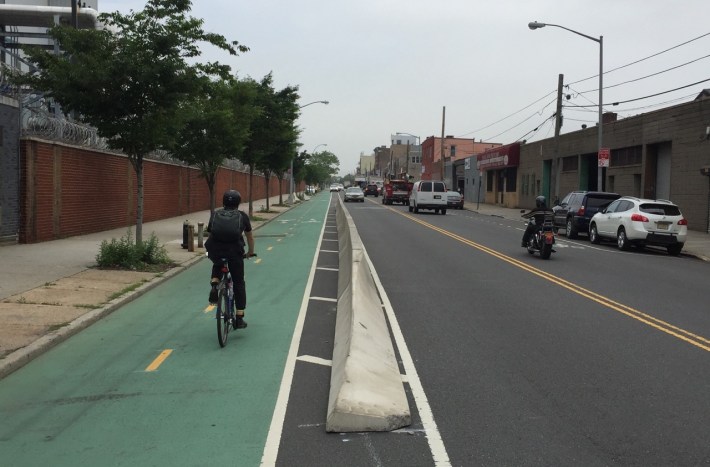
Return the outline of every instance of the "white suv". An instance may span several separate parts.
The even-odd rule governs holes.
[[[607,207],[593,216],[589,225],[589,238],[592,243],[598,243],[604,238],[615,239],[619,248],[626,251],[632,243],[641,249],[646,245],[655,245],[665,247],[670,255],[679,255],[687,238],[687,221],[683,216],[678,206],[667,200],[658,200],[646,199],[624,196],[614,201]]]
[[[428,209],[433,210],[437,213],[440,212],[445,215],[447,206],[447,190],[444,182],[440,181],[421,180],[414,183],[409,195],[409,212],[418,213],[420,209]]]

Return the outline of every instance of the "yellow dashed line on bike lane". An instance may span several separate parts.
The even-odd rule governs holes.
[[[156,371],[165,360],[169,357],[173,350],[171,349],[166,349],[161,352],[145,370],[147,372]]]

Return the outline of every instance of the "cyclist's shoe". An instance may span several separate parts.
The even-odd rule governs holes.
[[[212,285],[209,296],[209,303],[212,304],[216,304],[218,301],[218,291],[216,285]]]
[[[234,319],[234,327],[237,329],[242,329],[247,327],[247,323],[242,317],[238,316],[237,315]]]

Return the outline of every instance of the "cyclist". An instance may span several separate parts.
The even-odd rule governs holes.
[[[223,209],[219,209],[212,213],[206,231],[210,234],[205,243],[205,247],[213,264],[211,275],[211,290],[209,296],[209,303],[217,303],[218,299],[217,286],[220,282],[222,262],[221,258],[227,258],[232,278],[235,295],[236,315],[235,328],[246,328],[248,324],[244,320],[244,311],[246,307],[246,291],[244,277],[244,258],[254,256],[254,241],[250,219],[245,212],[237,210],[242,198],[237,190],[227,190],[223,195]],[[245,255],[245,248],[244,237],[246,237],[246,243],[248,250]]]

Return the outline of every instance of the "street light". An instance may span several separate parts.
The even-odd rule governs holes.
[[[291,174],[290,181],[290,185],[288,203],[292,205],[295,201],[294,192],[294,170],[293,166],[294,158],[292,157],[290,167]],[[299,106],[299,110],[303,108],[313,104],[320,103],[325,105],[329,105],[329,101],[325,100],[320,100],[316,101],[310,102],[309,103]]]
[[[535,21],[529,23],[528,26],[531,30],[542,28],[546,26],[557,27],[568,31],[599,43],[599,87],[598,120],[598,149],[597,160],[601,153],[603,140],[602,133],[603,127],[602,116],[603,112],[602,108],[603,102],[603,35],[596,38],[579,32],[560,25],[545,23]],[[597,183],[597,190],[603,190],[602,183],[603,179],[602,174],[602,167],[598,166]]]

